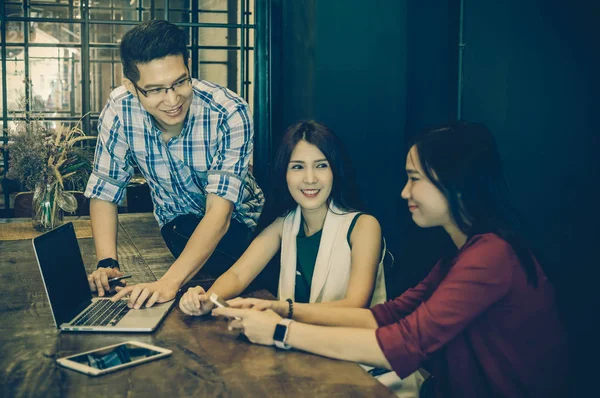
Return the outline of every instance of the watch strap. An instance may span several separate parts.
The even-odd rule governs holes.
[[[97,265],[97,269],[100,268],[115,268],[120,269],[120,267],[118,261],[112,258],[107,258],[100,260]]]

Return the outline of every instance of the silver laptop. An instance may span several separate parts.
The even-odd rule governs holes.
[[[137,310],[130,310],[127,306],[127,298],[114,303],[108,298],[93,298],[87,279],[86,272],[72,222],[68,223],[33,239],[33,245],[40,271],[55,323],[59,330],[77,332],[81,331],[90,332],[152,332],[165,316],[175,300]]]

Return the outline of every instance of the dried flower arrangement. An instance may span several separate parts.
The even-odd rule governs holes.
[[[26,188],[34,192],[33,201],[33,216],[34,228],[41,230],[48,230],[58,225],[60,209],[69,212],[74,212],[77,208],[77,200],[73,195],[65,190],[65,183],[72,189],[82,189],[85,185],[91,171],[93,156],[92,148],[87,148],[76,144],[85,140],[95,140],[96,137],[87,136],[81,129],[81,119],[73,128],[68,128],[62,125],[54,129],[48,128],[42,117],[28,112],[24,118],[14,120],[13,127],[7,129],[9,137],[9,170],[7,174],[8,178],[20,180]]]

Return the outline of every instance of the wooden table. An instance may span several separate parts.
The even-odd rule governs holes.
[[[55,328],[30,240],[22,240],[0,241],[0,397],[195,397],[366,397],[395,397],[390,391],[354,364],[295,351],[285,352],[275,348],[249,344],[238,335],[228,331],[224,321],[210,317],[186,317],[175,305],[157,330],[152,334],[61,333]],[[130,284],[154,280],[162,276],[173,260],[161,237],[157,224],[151,214],[124,214],[119,216],[119,260],[123,271],[133,275]],[[174,353],[170,357],[99,377],[92,377],[59,367],[55,362],[57,358],[132,339],[171,349]],[[96,264],[92,238],[80,238],[79,243],[86,267],[90,272]],[[30,222],[23,219],[0,222]],[[264,291],[253,294],[259,296],[269,294]]]

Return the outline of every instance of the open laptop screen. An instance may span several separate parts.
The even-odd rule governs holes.
[[[72,222],[68,223],[33,239],[33,243],[42,276],[57,326],[69,321],[91,302],[92,295],[87,280],[87,276]]]

